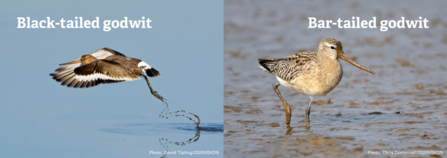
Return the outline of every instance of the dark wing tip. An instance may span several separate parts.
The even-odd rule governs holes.
[[[258,59],[260,65],[265,69],[270,72],[271,70],[268,65],[269,64],[267,63],[272,61],[272,59]]]
[[[105,48],[102,48],[102,50],[105,50],[110,52],[116,55],[124,56],[125,58],[125,55],[119,52],[107,47],[103,47]]]
[[[148,69],[146,69],[146,74],[150,77],[157,77],[162,75],[156,70],[157,69],[152,68]]]

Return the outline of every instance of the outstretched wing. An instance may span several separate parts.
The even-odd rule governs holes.
[[[105,48],[100,49],[90,54],[91,55],[98,59],[105,59],[105,58],[113,55],[124,56],[125,58],[125,55],[119,52],[109,48],[105,47]]]
[[[124,69],[120,64],[108,61],[102,60],[98,60],[86,65],[76,64],[67,64],[56,70],[58,72],[51,75],[55,80],[62,83],[62,85],[66,85],[69,87],[82,88],[95,86],[102,83],[114,83],[118,82],[131,81],[139,78],[139,76],[133,75],[129,72]]]
[[[119,52],[109,48],[105,47],[105,48],[100,49],[94,52],[89,54],[90,55],[91,55],[98,59],[104,59],[110,56],[116,55],[119,56],[124,56],[125,58],[125,55]],[[59,65],[64,65],[75,64],[80,63],[80,58],[77,59],[71,62],[61,64]]]
[[[286,81],[290,81],[294,79],[295,77],[299,76],[302,71],[308,70],[315,65],[316,57],[316,53],[314,52],[301,52],[303,53],[299,53],[283,58],[258,59],[260,66],[259,67],[265,71],[269,73],[277,76]]]

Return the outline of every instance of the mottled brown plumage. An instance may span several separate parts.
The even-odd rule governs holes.
[[[160,73],[145,62],[138,59],[128,57],[116,51],[109,48],[102,48],[88,55],[84,55],[79,59],[72,62],[62,64],[60,68],[56,69],[56,73],[50,74],[57,81],[69,87],[80,88],[86,88],[98,85],[104,83],[112,83],[136,80],[142,77],[144,77],[153,95],[164,102],[165,102],[162,96],[158,95],[156,91],[153,90],[146,76],[153,77],[160,76]]]
[[[140,78],[140,74],[146,74],[150,77],[155,77],[160,76],[159,72],[146,63],[138,59],[128,57],[116,51],[109,48],[104,48],[87,55],[84,55],[79,59],[72,62],[61,64],[62,66],[55,71],[58,73],[51,74],[56,81],[62,82],[62,85],[67,85],[68,87],[83,88],[91,87],[103,83],[112,83],[130,81]]]
[[[299,53],[289,56],[285,58],[281,58],[275,59],[276,58],[266,59],[258,59],[259,63],[263,66],[261,68],[267,72],[274,75],[279,77],[284,80],[289,81],[293,80],[305,71],[309,71],[315,64],[316,58],[316,53],[314,52],[302,52],[304,53]]]
[[[341,42],[332,38],[328,38],[322,41],[321,41],[318,47],[318,52],[302,52],[283,58],[258,59],[261,69],[271,74],[276,76],[279,82],[273,85],[275,91],[283,102],[286,114],[286,124],[290,125],[291,111],[290,107],[281,95],[277,88],[279,84],[307,95],[311,98],[306,112],[307,124],[305,127],[309,128],[309,117],[311,104],[314,96],[324,96],[337,86],[341,79],[343,74],[342,66],[338,59],[338,57],[365,71],[375,74],[373,71],[358,64],[344,54]]]

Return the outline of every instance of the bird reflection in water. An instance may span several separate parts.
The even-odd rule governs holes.
[[[160,158],[164,158],[167,157],[169,151],[169,145],[172,144],[179,146],[182,146],[193,143],[199,140],[200,136],[200,130],[198,129],[195,134],[195,136],[186,141],[171,141],[167,139],[169,138],[159,138],[159,141],[161,145],[162,145],[165,150],[164,152],[165,154]]]

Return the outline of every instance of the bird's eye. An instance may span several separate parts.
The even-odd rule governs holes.
[[[331,49],[335,49],[335,47],[333,46],[331,46]]]

